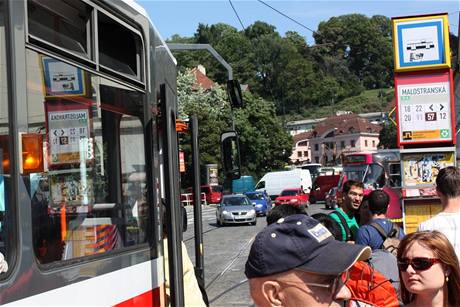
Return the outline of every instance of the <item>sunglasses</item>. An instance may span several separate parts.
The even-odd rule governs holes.
[[[308,286],[311,287],[316,287],[330,289],[330,292],[335,296],[342,286],[346,284],[349,279],[349,273],[350,272],[347,271],[343,272],[339,275],[333,278],[330,282],[324,283],[318,283],[308,282],[304,281],[303,284]],[[296,282],[296,283],[288,281],[278,280],[279,282],[284,283],[288,285],[296,287],[302,290],[304,290],[299,287],[299,283]],[[304,272],[305,271],[299,270],[300,271]]]
[[[399,259],[397,263],[399,270],[404,271],[406,271],[409,265],[411,265],[411,266],[414,270],[423,271],[430,269],[435,263],[441,263],[440,259],[433,258],[417,257],[412,259],[408,258],[403,258]]]

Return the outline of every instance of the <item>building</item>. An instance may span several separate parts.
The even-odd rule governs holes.
[[[327,118],[319,118],[317,119],[308,119],[288,122],[286,125],[286,129],[288,130],[290,134],[294,136],[294,135],[312,130],[317,124],[325,120]],[[376,124],[381,124],[386,121],[387,117],[386,113],[382,112],[374,112],[370,113],[365,113],[357,114],[361,117],[366,119],[370,122]],[[347,114],[351,114],[351,112],[343,111],[339,111],[335,114],[338,116]]]
[[[294,148],[291,156],[291,160],[293,164],[312,163],[320,163],[324,165],[340,164],[342,154],[353,152],[376,150],[379,143],[379,133],[382,127],[378,124],[372,123],[357,114],[343,114],[345,115],[331,116],[317,123],[315,127],[309,131],[294,135]]]

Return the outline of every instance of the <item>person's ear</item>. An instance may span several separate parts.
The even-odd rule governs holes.
[[[281,286],[277,281],[265,281],[262,286],[262,291],[265,298],[270,304],[270,306],[280,306],[282,305],[282,301]]]

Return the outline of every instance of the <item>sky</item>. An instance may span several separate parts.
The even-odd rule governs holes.
[[[449,13],[450,31],[458,35],[460,0],[405,0],[401,1],[391,0],[331,1],[327,0],[317,1],[288,1],[278,1],[262,0],[267,4],[290,18],[284,16],[257,0],[226,0],[188,1],[136,0],[138,4],[145,8],[151,19],[165,40],[176,34],[185,37],[190,37],[194,35],[199,23],[210,25],[221,23],[229,24],[239,30],[250,25],[259,20],[274,26],[283,37],[287,31],[295,31],[305,38],[309,45],[313,44],[312,31],[317,30],[318,24],[322,21],[327,21],[330,17],[353,13],[360,13],[370,17],[374,15],[383,15],[388,17],[407,16],[438,13]]]

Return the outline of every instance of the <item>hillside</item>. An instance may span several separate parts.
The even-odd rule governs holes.
[[[306,109],[302,114],[291,115],[286,115],[286,121],[290,121],[304,119],[309,119],[325,117],[333,115],[338,111],[350,111],[354,113],[382,112],[391,110],[392,106],[391,102],[394,96],[394,88],[387,88],[383,89],[365,90],[359,95],[346,98],[333,105]]]

